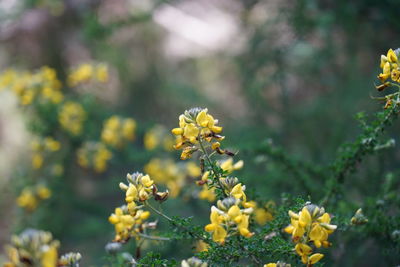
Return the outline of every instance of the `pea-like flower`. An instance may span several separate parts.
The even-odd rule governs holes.
[[[210,221],[211,223],[205,226],[205,230],[212,233],[212,239],[216,242],[223,244],[226,238],[230,236],[238,234],[247,238],[253,235],[248,229],[249,225],[249,217],[253,210],[252,208],[240,208],[241,204],[240,200],[232,197],[217,201],[217,207],[213,206],[211,208]]]
[[[115,209],[114,213],[109,216],[109,222],[114,225],[115,229],[115,233],[116,233],[114,241],[117,242],[125,242],[133,236],[138,237],[137,234],[143,232],[145,226],[143,225],[144,221],[148,219],[151,212],[142,210],[143,209],[136,208],[134,213],[128,210],[128,207],[124,205]]]
[[[137,172],[132,174],[127,174],[128,185],[121,182],[119,185],[122,190],[126,192],[125,195],[126,195],[125,200],[127,204],[127,207],[129,211],[133,216],[136,212],[136,207],[138,202],[144,202],[153,197],[157,201],[161,201],[159,202],[165,201],[168,197],[168,191],[164,192],[159,192],[154,182],[149,175],[145,175],[141,173]]]
[[[380,67],[382,68],[382,73],[378,74],[378,78],[382,83],[384,82],[389,78],[396,82],[400,82],[400,71],[398,59],[400,51],[399,49],[394,50],[390,49],[389,49],[386,56],[385,55],[381,55]]]
[[[243,160],[239,160],[239,161],[235,163],[233,162],[233,158],[229,158],[226,160],[221,162],[219,165],[222,169],[222,170],[226,172],[226,174],[231,174],[233,171],[242,169],[244,165],[244,164]]]
[[[194,152],[198,151],[201,147],[203,142],[211,143],[211,147],[218,151],[224,153],[218,146],[212,145],[218,143],[213,141],[219,141],[224,139],[224,136],[219,135],[222,131],[222,127],[216,125],[218,122],[218,120],[214,119],[212,115],[208,114],[208,110],[200,108],[193,108],[186,111],[181,115],[179,117],[179,127],[172,129],[172,133],[177,136],[176,140],[176,144],[174,146],[175,149],[182,149],[181,158],[183,160],[190,158]]]
[[[337,226],[330,224],[331,218],[329,214],[325,212],[324,208],[312,204],[308,204],[298,213],[294,213],[293,211],[289,211],[289,215],[291,218],[291,224],[284,229],[284,231],[292,235],[292,239],[296,244],[295,250],[300,257],[301,255],[302,262],[308,266],[311,266],[320,260],[323,256],[323,254],[317,253],[312,255],[313,249],[307,244],[313,243],[316,248],[323,246],[328,248],[331,244],[328,240],[328,236],[333,233]]]

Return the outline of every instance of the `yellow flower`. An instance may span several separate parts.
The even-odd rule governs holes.
[[[211,223],[205,226],[205,231],[213,233],[212,234],[212,238],[214,242],[220,243],[224,243],[227,233],[225,229],[219,224],[223,222],[223,217],[216,212],[217,211],[212,211],[210,215],[210,219]]]
[[[260,225],[264,225],[268,222],[273,220],[273,216],[270,212],[263,208],[256,208],[254,212],[254,220]]]
[[[200,252],[207,251],[209,247],[209,245],[203,241],[201,240],[200,240],[196,242],[195,249],[196,252]]]
[[[220,165],[221,168],[228,174],[232,173],[233,171],[238,170],[242,168],[243,168],[244,163],[242,159],[234,164],[233,163],[233,159],[231,158],[226,159],[228,160],[223,161]]]
[[[206,200],[210,202],[214,202],[216,198],[215,191],[213,188],[210,188],[209,190],[208,186],[204,185],[202,191],[200,191],[198,197],[201,199]]]
[[[81,134],[81,133],[83,129],[83,124],[86,119],[86,113],[82,106],[78,103],[70,101],[65,103],[64,103],[59,113],[58,118],[61,125],[63,129],[75,136]]]
[[[59,243],[57,240],[53,240],[51,233],[33,229],[28,229],[24,231],[19,235],[16,235],[11,238],[11,244],[6,247],[7,252],[9,260],[4,266],[11,267],[19,267],[28,266],[27,263],[35,263],[31,266],[49,267],[53,267],[57,266],[58,258],[58,251]]]
[[[73,87],[79,84],[87,81],[91,79],[93,75],[93,66],[87,63],[83,64],[82,64],[73,70],[71,72],[68,77],[68,84]]]
[[[41,199],[48,199],[51,195],[51,190],[47,187],[43,185],[39,185],[41,186],[38,186],[36,190],[37,192],[38,197]]]
[[[246,201],[246,196],[244,192],[245,186],[240,183],[236,185],[235,185],[232,190],[231,189],[230,195],[237,199],[242,199],[245,203]]]
[[[60,142],[57,141],[50,137],[46,137],[44,140],[46,149],[49,151],[54,152],[59,150],[61,146]]]
[[[78,164],[82,167],[86,168],[91,167],[95,172],[100,173],[104,172],[107,168],[107,164],[111,159],[113,155],[111,151],[103,144],[99,142],[87,142],[82,145],[82,147],[77,150],[77,158]]]
[[[58,252],[56,247],[45,247],[43,252],[41,261],[42,267],[52,267],[57,266],[58,256]]]
[[[399,83],[400,73],[398,58],[398,55],[397,57],[398,50],[395,51],[391,49],[389,49],[386,56],[385,55],[381,55],[380,67],[382,68],[382,73],[379,74],[378,77],[382,83],[386,81],[390,76],[392,80]]]
[[[31,189],[24,189],[17,199],[17,203],[20,207],[25,209],[30,212],[36,209],[38,205],[38,201]]]
[[[42,167],[43,163],[44,160],[42,155],[39,153],[34,153],[32,157],[32,167],[35,169],[40,169]]]
[[[98,64],[100,65],[96,66],[95,72],[96,78],[98,81],[104,83],[108,81],[108,68],[106,64]]]
[[[176,141],[174,148],[177,149],[183,149],[181,156],[181,159],[184,160],[191,157],[191,154],[201,148],[200,142],[206,142],[211,143],[211,146],[215,147],[212,142],[214,140],[220,141],[224,138],[218,134],[222,131],[222,127],[216,126],[218,121],[216,120],[209,114],[207,109],[195,108],[191,109],[186,111],[181,115],[179,117],[179,127],[171,130],[174,135],[177,136]],[[217,151],[222,154],[225,152],[218,147]]]
[[[101,138],[104,143],[109,145],[115,148],[120,148],[125,145],[129,141],[133,141],[135,137],[136,121],[130,118],[125,119],[118,116],[112,116],[105,121],[102,129]]]
[[[336,228],[336,225],[331,225],[330,222],[331,219],[329,214],[325,212],[324,208],[321,208],[315,205],[307,204],[298,214],[291,211],[289,211],[289,215],[291,218],[291,224],[283,230],[292,235],[293,240],[296,244],[295,249],[298,255],[302,257],[302,262],[308,266],[312,265],[319,261],[323,256],[323,254],[317,253],[309,257],[313,252],[312,248],[307,244],[313,242],[316,248],[323,246],[328,247],[330,246],[330,242],[328,242],[328,238],[329,234],[333,233]]]

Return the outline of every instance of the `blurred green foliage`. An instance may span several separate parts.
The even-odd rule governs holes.
[[[181,8],[185,1],[153,1],[148,9],[132,8],[122,16],[111,13],[109,21],[101,18],[111,1],[61,1],[27,0],[15,11],[1,14],[0,20],[18,26],[2,39],[1,49],[6,52],[1,64],[4,68],[12,66],[24,69],[33,69],[45,65],[55,68],[64,83],[72,63],[83,54],[83,58],[109,64],[118,85],[113,85],[114,96],[108,98],[98,94],[86,94],[67,88],[70,97],[78,100],[90,114],[91,122],[81,138],[87,140],[97,139],[104,119],[113,114],[133,117],[138,121],[137,140],[110,161],[110,168],[105,174],[97,174],[80,169],[72,157],[66,158],[64,177],[50,181],[54,195],[29,218],[18,207],[11,213],[6,198],[0,216],[14,216],[7,228],[16,233],[29,226],[51,231],[63,244],[63,249],[82,252],[84,266],[99,266],[104,263],[104,245],[113,238],[113,226],[106,221],[109,215],[124,199],[117,186],[126,172],[139,171],[155,155],[167,155],[162,151],[145,151],[142,141],[145,133],[154,123],[173,128],[183,110],[196,106],[207,107],[217,115],[227,137],[224,143],[240,153],[236,156],[245,161],[245,168],[236,174],[247,186],[247,192],[258,201],[274,200],[279,206],[278,217],[259,232],[260,236],[276,231],[288,224],[286,194],[315,202],[323,200],[326,209],[336,216],[333,220],[340,228],[333,236],[333,247],[326,251],[325,266],[386,266],[398,264],[400,249],[398,148],[390,141],[400,129],[398,121],[392,123],[398,110],[381,111],[382,105],[370,99],[369,95],[375,95],[374,86],[379,69],[379,56],[400,43],[398,10],[400,6],[397,0],[333,1],[301,0],[297,1],[235,1],[232,8],[222,5],[218,7],[233,16],[244,39],[242,49],[232,52],[230,48],[209,52],[204,55],[171,59],[165,52],[164,43],[170,33],[156,22],[157,13],[166,6]],[[193,200],[171,199],[162,205],[167,213],[191,219],[196,226],[208,223],[209,205]],[[194,242],[180,235],[182,228],[177,228],[176,242],[151,244],[144,252],[160,253],[160,258],[179,260],[193,255]],[[287,236],[280,233],[272,242],[262,241],[263,247],[253,247],[247,239],[249,253],[273,261],[279,260],[281,256],[290,258]],[[27,115],[27,129],[39,135],[53,135],[58,116],[50,107],[44,105],[37,108],[37,121]],[[199,254],[217,264],[227,263],[222,254],[241,256],[244,250],[233,240],[231,246],[213,246],[213,252]],[[12,185],[16,196],[24,185],[18,178],[30,175],[22,165],[14,169]],[[360,206],[369,220],[368,224],[356,228],[349,225],[349,220]],[[45,17],[37,29],[23,30],[27,15],[34,13]],[[165,221],[160,221],[160,233],[165,233],[171,226]],[[268,258],[264,252],[273,250],[276,246],[285,248]],[[68,142],[69,151],[76,149],[82,140]],[[149,254],[142,260],[144,264],[159,256]],[[80,46],[72,54],[66,50],[74,45]],[[134,245],[128,245],[126,250],[134,252]],[[123,7],[128,4],[122,1],[114,4]],[[171,152],[169,157],[178,158],[178,153]],[[375,113],[377,118],[364,115]],[[227,87],[215,89],[219,84]]]

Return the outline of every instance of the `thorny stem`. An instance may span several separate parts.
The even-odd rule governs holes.
[[[335,172],[331,178],[335,183],[331,185],[325,197],[321,200],[320,205],[322,206],[326,204],[332,196],[337,193],[338,189],[338,183],[344,183],[345,176],[349,169],[355,165],[356,163],[360,161],[364,151],[365,147],[363,143],[357,145],[357,147],[351,156],[347,158],[340,168],[337,170]],[[379,124],[374,130],[371,135],[371,139],[375,139],[382,133],[386,126],[389,122],[392,116],[396,114],[397,108],[399,104],[399,98],[394,103],[394,104],[390,111]]]
[[[211,160],[210,156],[206,150],[202,142],[200,137],[198,138],[199,140],[200,148],[207,160],[212,169],[213,172],[216,179],[217,180],[221,190],[224,194],[226,196],[227,196],[224,189],[222,184],[217,174],[219,173],[215,170],[214,165]]]
[[[146,206],[173,224],[186,230],[191,236],[202,240],[206,242],[207,242],[207,239],[201,235],[194,232],[185,226],[178,223],[174,220],[157,209],[155,208],[146,201],[145,203],[145,207]],[[169,238],[168,240],[170,240]]]

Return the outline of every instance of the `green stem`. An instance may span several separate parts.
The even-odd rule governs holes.
[[[145,203],[145,207],[146,206],[155,212],[159,215],[163,217],[169,221],[172,222],[174,222],[174,220],[163,213],[155,208],[146,201]]]
[[[141,233],[135,233],[138,235],[143,238],[151,240],[164,241],[170,241],[171,239],[166,237],[152,236]]]
[[[227,195],[220,180],[218,179],[220,178],[217,171],[216,172],[215,167],[211,160],[210,156],[206,150],[201,140],[201,138],[200,136],[198,137],[200,148],[207,160],[212,169],[214,175],[213,175],[216,180],[217,180],[221,190],[223,192],[224,196],[228,196]]]

